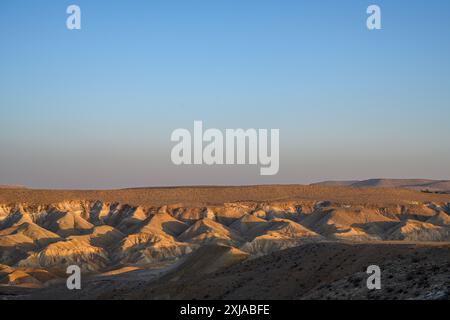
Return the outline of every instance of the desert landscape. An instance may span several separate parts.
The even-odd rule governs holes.
[[[0,2],[0,119],[0,285],[0,306],[11,304],[12,313],[21,310],[64,318],[68,311],[82,317],[85,310],[77,301],[86,300],[105,319],[106,311],[131,317],[162,315],[169,319],[281,318],[283,313],[303,317],[309,304],[314,317],[364,317],[378,311],[382,317],[392,313],[373,300],[400,300],[403,318],[419,309],[436,312],[435,303],[429,307],[415,301],[450,300],[450,41],[450,1],[275,1],[206,0],[194,1],[24,1],[4,0]],[[341,301],[364,300],[363,313]],[[17,307],[17,303],[39,304],[29,308]],[[64,304],[62,313],[55,308]]]
[[[231,187],[184,187],[146,188],[94,191],[36,190],[18,186],[0,187],[0,299],[7,299],[289,299],[450,299],[450,185],[449,181],[372,179],[365,181],[347,181],[327,182],[311,185],[270,185]],[[383,290],[369,291],[366,286],[366,267],[377,264],[382,270]],[[82,290],[68,290],[66,286],[66,267],[77,264],[82,270]]]

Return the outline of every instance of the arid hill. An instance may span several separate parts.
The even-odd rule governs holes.
[[[109,292],[110,297],[104,293],[103,298],[156,299],[163,297],[173,299],[224,299],[228,300],[305,299],[448,299],[450,294],[448,279],[450,272],[450,245],[431,244],[369,243],[331,243],[325,242],[307,244],[270,254],[260,258],[243,262],[230,267],[203,275],[189,276],[173,278],[173,274],[169,274],[165,279],[160,279],[140,288],[130,288],[117,292]],[[382,270],[384,290],[378,291],[369,291],[366,285],[367,275],[366,270],[369,265],[378,265]]]
[[[56,285],[66,277],[65,270],[69,265],[78,265],[87,279],[110,279],[116,285],[127,287],[141,282],[171,277],[178,279],[203,273],[208,274],[280,252],[290,248],[323,243],[357,243],[402,241],[406,243],[450,243],[450,195],[425,193],[401,189],[384,189],[341,187],[299,186],[256,186],[252,187],[212,187],[133,189],[104,191],[61,191],[18,189],[0,189],[0,293],[13,287],[39,288]],[[106,283],[104,292],[97,285],[95,291],[100,295],[107,292]]]
[[[62,282],[49,287],[33,291],[9,291],[11,298],[20,293],[18,299],[190,299],[200,300],[209,299],[235,300],[322,299],[393,299],[445,300],[450,298],[450,289],[448,285],[448,276],[450,272],[450,244],[385,242],[381,243],[348,243],[322,242],[303,244],[297,247],[275,252],[256,259],[247,259],[241,251],[224,246],[206,246],[174,265],[163,274],[158,276],[154,271],[131,271],[115,277],[107,276],[92,277],[83,283],[84,289],[77,291],[69,291]],[[366,272],[369,265],[378,265],[382,271],[382,290],[369,291],[366,284],[368,276]]]
[[[370,180],[356,181],[326,181],[313,184],[311,185],[320,186],[345,186],[359,188],[401,188],[420,191],[450,193],[450,181],[446,180],[415,179],[368,179]]]
[[[243,202],[247,201],[260,202],[285,201],[329,201],[338,203],[384,205],[390,204],[394,205],[415,202],[450,202],[450,195],[430,194],[403,189],[381,188],[356,188],[313,185],[309,186],[303,185],[260,185],[258,186],[216,187],[182,187],[146,188],[111,190],[46,190],[24,189],[8,189],[0,190],[0,204],[9,204],[26,203],[30,205],[45,205],[69,201],[100,201],[108,203],[114,202],[136,206],[158,206],[171,205],[198,206],[219,205],[230,202]]]

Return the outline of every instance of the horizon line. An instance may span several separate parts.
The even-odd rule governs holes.
[[[247,187],[270,186],[313,186],[321,183],[346,182],[358,182],[382,180],[400,181],[403,180],[423,180],[427,182],[450,182],[450,179],[412,178],[370,178],[366,179],[330,179],[320,180],[309,183],[273,183],[241,184],[195,184],[189,185],[183,184],[177,185],[131,186],[118,187],[92,188],[86,187],[86,188],[44,187],[30,187],[26,185],[18,184],[0,184],[0,190],[15,189],[33,190],[52,191],[104,191],[125,190],[148,189],[164,189],[187,188],[230,188]]]

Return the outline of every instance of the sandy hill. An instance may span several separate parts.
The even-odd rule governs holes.
[[[429,223],[413,220],[406,220],[397,225],[391,230],[388,231],[387,238],[390,240],[396,240],[419,241],[439,241],[450,242],[450,228],[436,225]]]
[[[14,236],[17,238],[23,237],[23,242],[29,242],[34,244],[38,246],[44,247],[52,242],[56,242],[62,240],[60,236],[37,225],[31,222],[23,222],[25,223],[16,224],[8,228],[4,229],[0,231],[0,236],[4,236],[5,238],[8,236]]]
[[[187,256],[175,265],[160,281],[163,283],[167,281],[173,282],[181,278],[188,278],[217,271],[228,267],[245,260],[248,258],[249,254],[230,246],[218,245],[206,245]]]
[[[86,281],[86,289],[79,292],[70,292],[62,285],[42,289],[31,294],[30,298],[59,299],[180,299],[251,300],[282,299],[292,300],[303,299],[420,299],[448,299],[450,293],[448,285],[448,275],[450,271],[450,244],[427,244],[388,242],[384,243],[342,243],[323,242],[302,244],[297,247],[271,253],[255,259],[245,259],[245,254],[230,247],[222,247],[206,246],[177,263],[160,278],[146,280],[136,274],[121,278],[120,282],[112,278],[99,280]],[[378,264],[383,271],[382,282],[383,290],[369,291],[366,286],[367,274],[367,266]]]
[[[113,273],[117,270],[152,270],[177,264],[189,255],[212,245],[230,248],[230,252],[253,259],[296,246],[327,241],[392,241],[441,242],[450,241],[450,195],[426,193],[403,189],[305,186],[257,186],[253,187],[231,187],[165,188],[98,191],[58,191],[6,189],[0,191],[0,264],[12,268],[7,277],[3,277],[3,283],[27,283],[45,286],[50,279],[43,277],[39,278],[31,271],[45,269],[55,278],[65,275],[65,268],[72,264],[80,265],[84,273],[90,276]]]
[[[436,246],[407,244],[357,244],[313,243],[273,253],[260,258],[235,264],[228,268],[202,275],[182,278],[168,286],[158,282],[151,283],[140,289],[135,288],[116,293],[111,293],[110,297],[150,298],[195,299],[306,299],[365,299],[378,297],[404,299],[412,298],[437,297],[450,293],[446,280],[449,271],[450,249],[449,244]],[[369,292],[365,285],[367,265],[376,264],[382,268],[384,277],[383,284],[388,290]],[[422,261],[429,261],[425,266]]]
[[[158,213],[152,216],[139,227],[138,232],[145,233],[153,233],[162,231],[171,236],[176,237],[180,235],[190,226],[183,222],[178,220],[169,214],[170,213]]]
[[[230,228],[237,231],[238,233],[243,234],[250,234],[256,232],[253,230],[258,230],[262,228],[266,228],[267,224],[268,224],[267,221],[255,215],[251,214],[244,214],[242,217],[233,222],[230,226]],[[264,214],[265,216],[265,211]]]
[[[450,215],[442,211],[439,211],[436,215],[430,218],[427,222],[435,225],[446,226],[450,226]]]
[[[235,232],[231,229],[226,226],[212,220],[208,218],[204,218],[197,221],[189,228],[178,237],[178,240],[185,242],[200,243],[200,244],[213,243],[219,243],[223,244],[236,245],[242,241],[241,237]]]

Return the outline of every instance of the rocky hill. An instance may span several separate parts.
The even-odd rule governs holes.
[[[420,191],[433,192],[450,193],[450,181],[446,180],[415,179],[368,179],[370,180],[354,181],[326,181],[313,184],[311,185],[320,186],[346,186],[358,188],[401,188]]]
[[[274,186],[271,197],[279,200],[262,201],[258,198],[267,193],[269,186],[260,187],[220,188],[142,189],[90,192],[88,196],[96,196],[100,199],[73,199],[76,194],[80,195],[87,192],[24,190],[7,189],[0,191],[0,239],[0,284],[40,287],[64,277],[67,266],[77,264],[86,275],[121,273],[116,270],[148,270],[175,265],[185,257],[209,246],[223,246],[231,249],[230,254],[240,256],[237,261],[265,256],[277,251],[310,243],[329,241],[386,241],[445,242],[450,241],[450,196],[429,194],[405,190],[389,189],[386,197],[375,189],[364,189],[358,192],[353,188],[343,188],[292,186],[288,187]],[[151,200],[160,193],[162,199],[175,197],[174,191],[179,197],[163,204],[153,205]],[[120,199],[129,198],[130,203],[108,202],[103,199],[115,196]],[[211,196],[210,201],[215,205],[205,205],[203,190]],[[51,203],[47,199],[59,199],[65,195],[73,198]],[[142,206],[135,203],[145,194],[150,195],[150,199],[142,199]],[[30,202],[23,201],[26,194],[30,195]],[[34,200],[40,195],[44,197],[39,201]],[[315,195],[317,200],[309,199]]]

